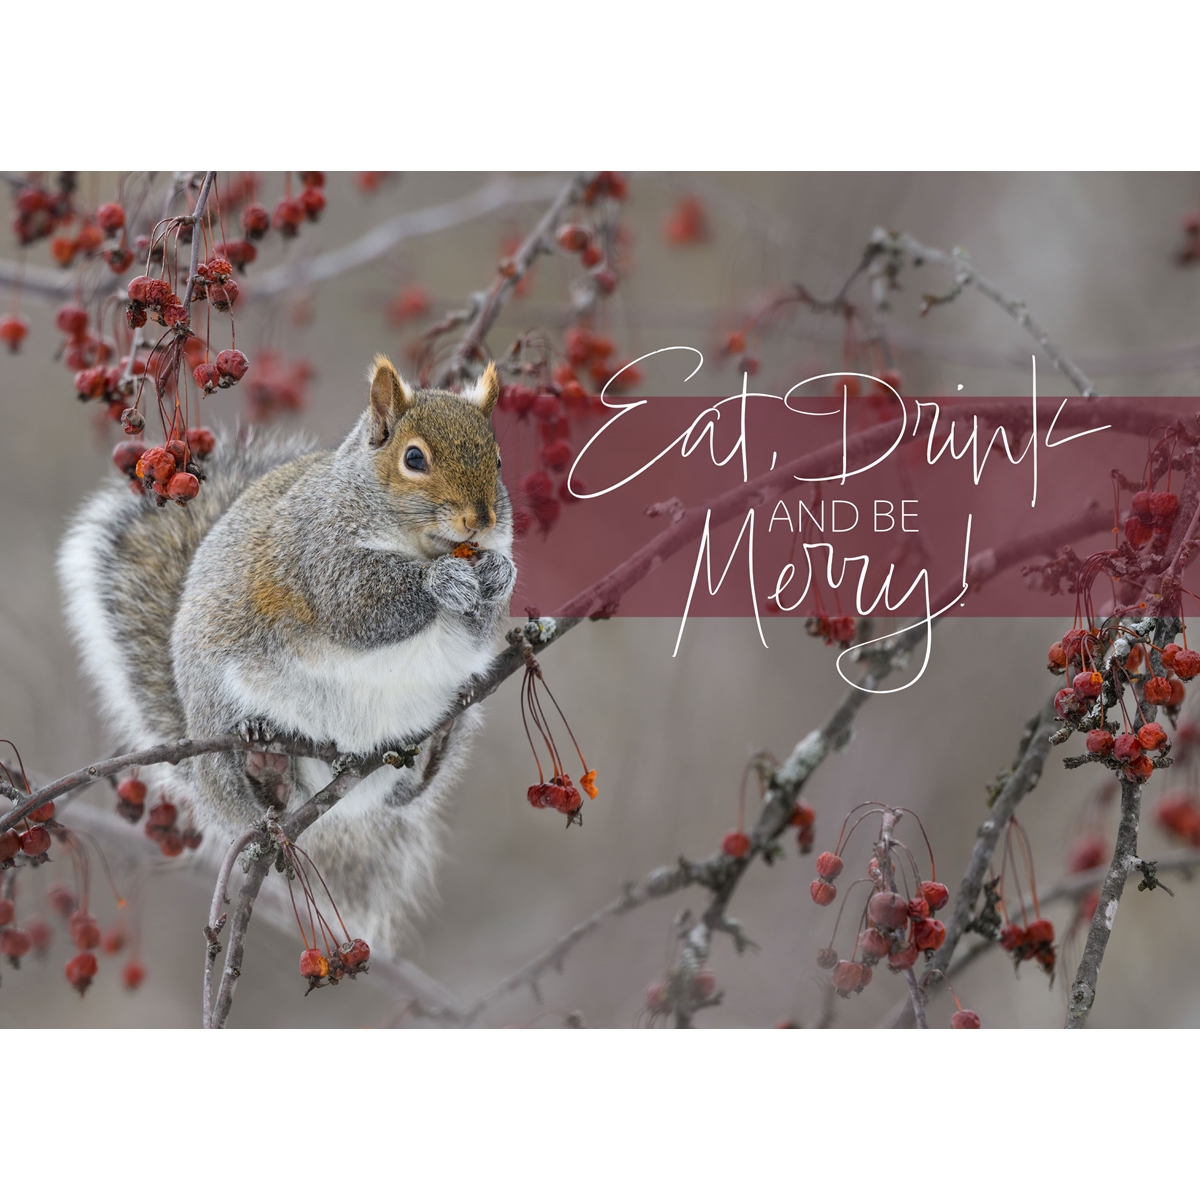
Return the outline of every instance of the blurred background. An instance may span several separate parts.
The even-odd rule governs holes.
[[[933,247],[966,246],[976,266],[1022,299],[1107,394],[1190,396],[1200,391],[1199,276],[1186,265],[1186,220],[1200,199],[1194,175],[739,175],[628,176],[619,215],[619,284],[594,315],[622,361],[677,342],[716,348],[781,286],[799,281],[820,297],[837,291],[877,225],[906,231]],[[674,660],[675,621],[624,618],[584,625],[542,656],[546,676],[600,778],[582,829],[530,808],[523,795],[533,776],[513,678],[486,704],[487,724],[455,802],[439,901],[408,949],[413,962],[467,1004],[656,866],[712,853],[734,821],[745,760],[762,748],[782,759],[805,732],[822,723],[842,693],[830,649],[805,635],[801,619],[774,620],[766,653],[750,620],[699,620]],[[328,177],[325,212],[288,245],[272,232],[247,273],[235,316],[252,375],[202,408],[209,425],[244,420],[255,363],[275,362],[269,418],[335,445],[365,404],[364,368],[382,350],[415,372],[423,331],[492,282],[497,264],[536,223],[562,179],[408,174]],[[30,248],[17,306],[31,326],[19,354],[0,353],[0,732],[18,746],[29,771],[47,779],[110,751],[65,632],[54,574],[54,553],[70,513],[110,467],[116,425],[76,401],[54,320],[77,269],[56,269],[45,241]],[[957,619],[941,624],[927,674],[917,687],[866,704],[849,748],[820,767],[802,797],[817,810],[817,851],[832,845],[846,810],[881,797],[919,812],[952,893],[985,810],[986,784],[1013,760],[1023,723],[1054,689],[1044,663],[1061,621]],[[83,1001],[61,977],[69,940],[42,893],[69,878],[65,862],[22,874],[21,903],[55,927],[49,954],[0,971],[0,1024],[8,1026],[197,1026],[211,870],[183,857],[140,869],[138,917],[146,979],[136,992],[122,988],[118,961],[109,958]],[[815,1022],[825,1009],[816,951],[829,940],[835,915],[808,900],[813,867],[788,838],[782,861],[750,871],[729,909],[758,946],[741,956],[719,938],[710,962],[725,1000],[699,1016],[701,1025],[742,1027]],[[541,1000],[519,991],[488,1008],[481,1023],[558,1026],[571,1014],[596,1027],[645,1024],[643,993],[673,963],[675,918],[706,897],[692,890],[609,920],[542,981]],[[1028,395],[1030,341],[997,307],[970,293],[920,319],[920,290],[944,290],[949,277],[927,266],[893,301],[887,331],[906,394]],[[1198,886],[1173,878],[1176,897],[1127,891],[1103,968],[1093,1023],[1118,1027],[1200,1024]],[[389,981],[376,974],[304,997],[297,932],[255,921],[231,1024],[246,1026],[348,1026],[410,1021]],[[1059,1026],[1082,937],[1063,943],[1056,982],[993,951],[957,981],[958,996],[990,1026]],[[1080,832],[1115,828],[1115,812],[1095,806],[1099,771],[1063,771],[1057,750],[1041,784],[1021,806],[1042,888],[1061,878]],[[791,309],[756,347],[759,383],[773,388],[845,364],[844,322]],[[500,354],[519,333],[541,329],[558,346],[583,272],[571,254],[541,259],[522,293],[506,306],[488,342]],[[866,992],[832,1005],[833,1025],[875,1025],[905,997],[903,980],[880,970]],[[162,187],[167,177],[81,175],[80,208]],[[0,307],[8,312],[20,271],[16,239],[10,236],[0,262]],[[439,212],[444,228],[396,240],[396,217]],[[737,356],[710,358],[707,388],[740,386]],[[638,393],[679,394],[678,379],[649,365]],[[257,193],[269,210],[285,189],[279,173],[259,176]],[[93,905],[107,926],[115,911],[97,870]],[[1152,858],[1169,840],[1145,819],[1142,852]],[[947,1025],[954,1003],[942,993],[931,1003],[931,1025]],[[490,207],[470,199],[500,182],[511,197]],[[112,809],[112,791],[99,785],[77,803]],[[1049,913],[1064,939],[1074,911],[1062,904]],[[1039,356],[1047,391],[1068,386]],[[13,195],[2,189],[0,215],[9,229]],[[571,536],[569,512],[550,537]],[[1193,786],[1181,769],[1169,787]]]

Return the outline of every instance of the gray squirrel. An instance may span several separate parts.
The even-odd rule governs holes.
[[[469,680],[487,669],[515,582],[511,509],[490,417],[500,391],[494,364],[465,392],[412,389],[382,355],[371,370],[368,408],[336,451],[315,452],[303,441],[253,430],[241,437],[221,435],[205,464],[206,482],[186,508],[160,507],[116,480],[83,503],[59,551],[59,572],[69,626],[112,729],[125,749],[237,732],[249,741],[288,736],[332,743],[347,754],[401,747],[438,724]],[[312,826],[302,839],[358,936],[396,948],[430,892],[443,834],[442,810],[481,718],[469,707],[439,737],[427,739],[412,769],[376,771]],[[325,761],[248,751],[204,756],[144,771],[147,784],[161,786],[216,843],[261,821],[268,808],[296,808],[333,778]],[[453,554],[464,543],[474,544],[469,558]]]

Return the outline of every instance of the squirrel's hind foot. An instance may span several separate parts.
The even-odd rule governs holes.
[[[268,807],[286,808],[290,797],[291,789],[291,761],[288,756],[261,751],[248,751],[245,756],[245,771],[261,801]]]

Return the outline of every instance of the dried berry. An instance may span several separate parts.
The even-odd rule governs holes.
[[[980,1017],[973,1010],[958,1010],[952,1016],[950,1024],[952,1029],[977,1029],[981,1027]]]
[[[1115,738],[1112,753],[1118,761],[1127,762],[1141,755],[1142,747],[1136,736],[1130,733],[1123,733]]]
[[[741,859],[748,853],[751,845],[749,837],[743,832],[739,830],[732,830],[725,835],[722,842],[723,853],[735,859]]]
[[[877,928],[868,927],[859,935],[858,944],[865,963],[870,964],[888,955],[890,948],[889,940],[883,932]]]
[[[29,330],[29,324],[22,316],[11,314],[0,320],[0,342],[7,346],[10,352],[15,353],[19,350]]]
[[[1137,732],[1137,738],[1142,747],[1146,750],[1156,750],[1164,746],[1168,740],[1166,732],[1158,722],[1149,722],[1142,725]]]
[[[835,885],[825,880],[820,879],[812,881],[810,885],[810,895],[814,902],[820,906],[827,906],[833,903],[837,893]]]
[[[924,881],[921,885],[922,894],[933,911],[938,911],[948,902],[949,892],[947,886],[937,881]]]
[[[1085,744],[1088,753],[1102,757],[1106,757],[1111,753],[1114,743],[1114,736],[1108,731],[1104,729],[1093,729],[1086,734]]]
[[[249,238],[260,239],[268,232],[270,225],[270,215],[265,207],[256,203],[250,203],[242,210],[240,221],[243,231]]]
[[[940,920],[919,918],[912,922],[911,940],[918,950],[929,951],[936,951],[943,943],[945,936],[945,927]]]
[[[98,962],[92,953],[86,951],[77,955],[65,965],[65,975],[68,983],[83,995],[91,984],[98,970]]]
[[[0,954],[7,958],[13,965],[17,965],[22,957],[28,953],[32,946],[32,940],[29,934],[24,930],[13,927],[6,927],[0,931]]]
[[[836,964],[839,957],[836,951],[831,947],[824,947],[818,951],[817,958],[818,966],[826,970],[832,969]]]
[[[870,899],[867,909],[869,919],[882,929],[897,930],[903,927],[908,919],[908,903],[903,896],[893,891],[876,892]]]
[[[39,825],[28,830],[19,835],[20,846],[22,853],[31,858],[36,859],[47,853],[51,846],[51,838],[49,833],[44,827]]]
[[[1098,671],[1086,671],[1076,674],[1072,682],[1072,687],[1077,696],[1084,700],[1094,699],[1100,695],[1103,683],[1103,675]]]
[[[862,965],[845,959],[839,961],[833,969],[832,976],[833,983],[840,996],[846,997],[862,988],[864,969]]]
[[[105,234],[111,237],[118,233],[125,225],[126,216],[123,207],[117,203],[110,202],[102,205],[95,212],[95,222]]]
[[[215,364],[218,372],[222,379],[236,382],[242,379],[248,370],[249,363],[244,353],[235,349],[228,349],[220,352],[217,357]]]
[[[1200,652],[1186,649],[1179,652],[1174,658],[1173,669],[1182,680],[1190,680],[1200,673]]]
[[[329,974],[329,961],[314,948],[307,948],[300,957],[299,964],[300,973],[310,979],[323,979]]]
[[[1143,696],[1147,703],[1157,705],[1167,703],[1171,697],[1171,684],[1164,676],[1153,676],[1145,681],[1143,685]]]
[[[843,860],[835,854],[830,852],[821,852],[816,861],[816,869],[819,876],[826,881],[832,881],[842,872],[844,865]]]

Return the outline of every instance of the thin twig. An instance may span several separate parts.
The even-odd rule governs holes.
[[[438,385],[444,387],[458,383],[469,372],[470,364],[478,359],[487,335],[506,301],[541,254],[549,251],[553,245],[554,231],[568,208],[579,200],[589,176],[585,174],[577,174],[565,185],[524,242],[508,262],[505,271],[499,274],[486,296],[480,298],[473,316],[438,377]]]
[[[927,304],[947,302],[965,287],[972,287],[1001,307],[1029,333],[1057,367],[1065,374],[1084,397],[1095,398],[1100,394],[1091,380],[1065,351],[1054,342],[1044,328],[1029,311],[1024,301],[1010,295],[972,266],[965,251],[958,248],[950,254],[924,245],[907,233],[889,231],[879,228],[872,235],[870,246],[880,254],[898,255],[906,252],[916,265],[929,261],[953,270],[955,277],[955,288],[949,295],[940,297],[926,296]]]

